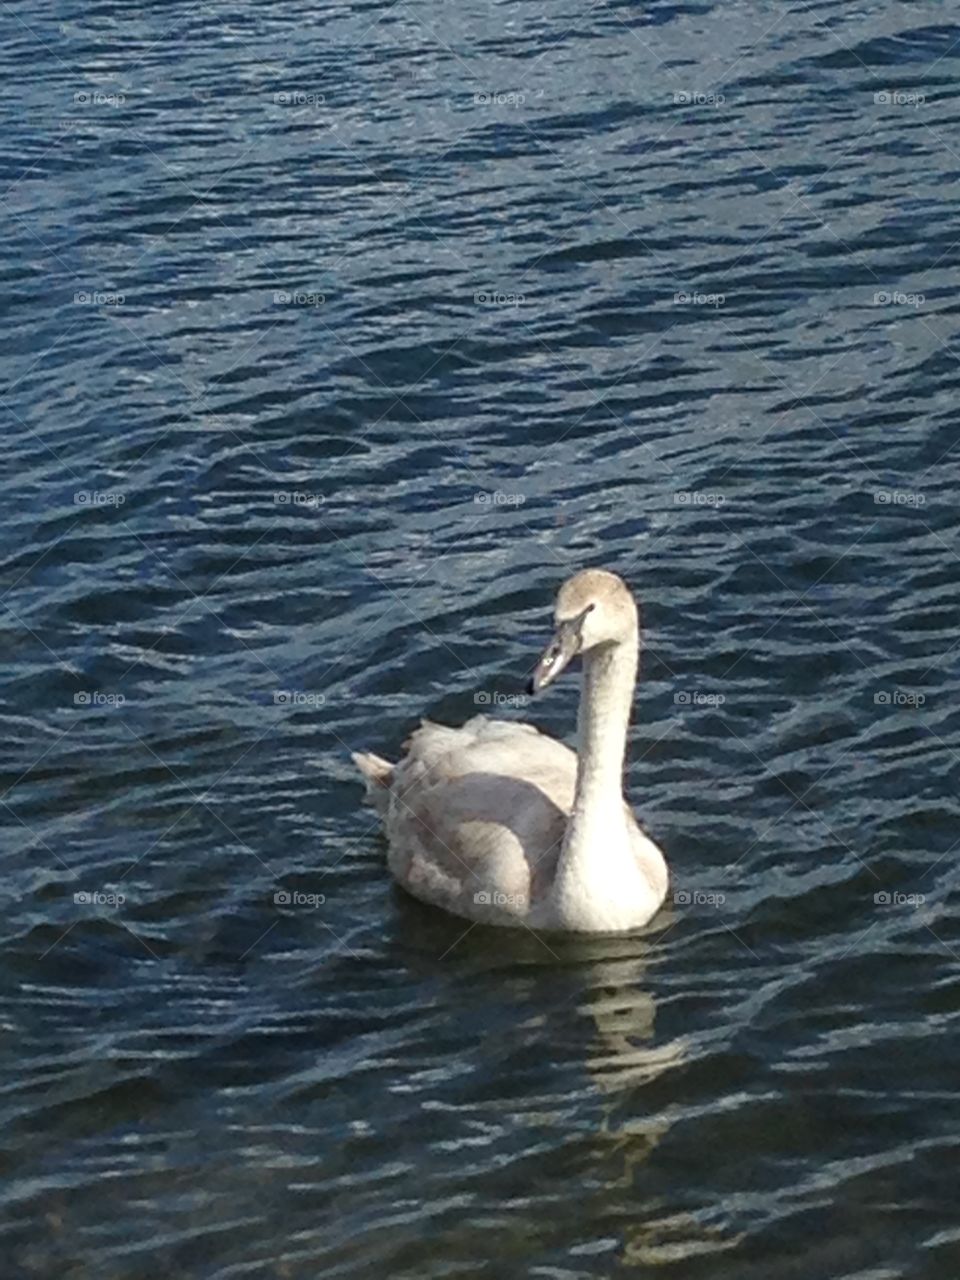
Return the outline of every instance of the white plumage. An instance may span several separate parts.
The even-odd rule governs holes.
[[[644,925],[664,901],[668,876],[663,854],[641,830],[622,796],[622,773],[628,720],[636,677],[639,637],[638,612],[628,588],[615,574],[587,569],[567,581],[558,593],[555,636],[538,663],[531,682],[533,691],[548,686],[577,653],[583,656],[578,753],[527,724],[477,716],[456,729],[424,721],[406,743],[404,756],[395,766],[373,754],[357,753],[353,758],[367,782],[368,797],[382,815],[389,848],[388,864],[397,881],[416,897],[467,918],[493,924],[593,932],[623,931]]]

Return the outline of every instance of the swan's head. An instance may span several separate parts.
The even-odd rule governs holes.
[[[577,573],[563,584],[558,595],[555,610],[555,635],[536,665],[528,689],[532,694],[548,686],[564,669],[574,657],[606,645],[625,643],[635,644],[638,630],[638,611],[630,590],[621,578],[607,570],[589,569]]]

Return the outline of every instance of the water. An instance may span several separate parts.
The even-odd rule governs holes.
[[[136,6],[2,6],[2,635],[2,1252],[5,1276],[103,1280],[657,1276],[661,1280],[956,1280],[960,1253],[953,1183],[960,1146],[958,849],[957,288],[960,281],[960,27],[941,3],[518,3]],[[395,752],[421,713],[455,723],[488,705],[570,737],[577,689],[569,678],[527,709],[515,698],[547,632],[551,596],[565,575],[589,563],[620,570],[642,598],[648,638],[631,742],[630,797],[671,860],[676,900],[637,938],[560,939],[469,929],[392,889],[346,750]]]

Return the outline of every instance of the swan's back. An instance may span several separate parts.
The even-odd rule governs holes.
[[[526,916],[550,891],[574,793],[577,761],[573,751],[529,725],[477,716],[456,729],[425,721],[406,741],[404,757],[393,768],[374,757],[356,757],[376,804],[383,814],[391,873],[414,895],[461,915],[489,921]]]

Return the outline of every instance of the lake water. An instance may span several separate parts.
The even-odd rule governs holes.
[[[960,1140],[958,397],[960,393],[960,24],[946,3],[863,0],[518,3],[23,4],[0,6],[3,501],[0,510],[3,905],[0,1247],[4,1276],[77,1280],[655,1277],[662,1280],[957,1280],[960,1254],[955,1182]],[[563,939],[471,928],[396,891],[347,751],[370,747],[393,757],[421,713],[456,724],[486,706],[571,739],[578,683],[569,677],[529,707],[518,696],[548,631],[552,596],[563,577],[588,564],[617,569],[643,601],[647,641],[631,736],[628,794],[672,864],[672,900],[642,936]]]

